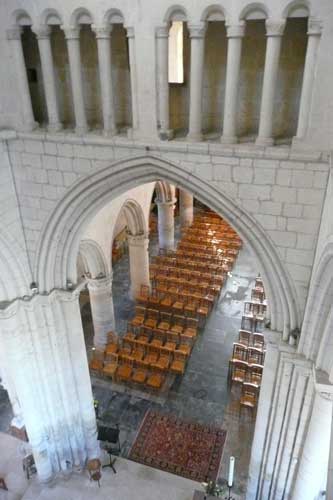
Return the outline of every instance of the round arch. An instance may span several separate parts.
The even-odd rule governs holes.
[[[142,235],[146,233],[146,226],[144,214],[141,205],[135,200],[129,199],[124,202],[118,214],[118,219],[124,213],[128,230],[132,236]]]
[[[11,13],[11,21],[13,26],[30,26],[33,24],[30,15],[23,9],[18,9]]]
[[[80,8],[75,9],[70,18],[70,25],[74,27],[78,27],[81,24],[92,24],[94,23],[94,19],[92,15],[89,10],[83,7],[78,7]]]
[[[172,186],[167,182],[158,180],[155,185],[155,187],[157,197],[156,201],[164,203],[169,202],[174,200],[174,190]]]
[[[206,21],[223,21],[228,18],[227,14],[222,6],[217,4],[213,4],[205,8],[201,16],[201,21],[205,22]]]
[[[79,246],[79,242],[85,228],[95,214],[109,201],[130,189],[144,183],[155,181],[162,178],[167,182],[188,190],[198,199],[210,207],[226,219],[250,247],[257,260],[266,285],[271,311],[271,329],[283,330],[283,338],[287,339],[290,331],[299,326],[298,310],[295,290],[289,274],[283,265],[273,242],[258,223],[244,209],[239,206],[227,195],[203,179],[184,169],[181,165],[152,156],[142,156],[137,158],[123,159],[115,162],[108,167],[80,180],[69,190],[58,204],[50,216],[41,235],[36,256],[34,271],[41,291],[47,292],[54,288],[65,288],[67,279],[76,282],[76,258]]]
[[[262,19],[268,19],[269,17],[269,12],[266,5],[262,3],[258,2],[254,2],[256,3],[251,3],[245,6],[241,12],[239,16],[240,21],[241,20]]]
[[[40,16],[40,25],[62,25],[63,23],[61,15],[60,15],[56,9],[50,8],[44,9]]]
[[[123,13],[118,9],[110,8],[103,16],[103,20],[104,24],[125,24],[125,19]]]
[[[306,0],[293,0],[284,8],[282,16],[283,18],[294,17],[309,17],[310,13],[310,5],[308,1]]]
[[[79,255],[83,262],[85,269],[88,269],[91,276],[91,278],[106,276],[108,272],[108,268],[105,257],[101,248],[98,243],[89,239],[85,239],[81,241],[79,247]]]
[[[164,17],[163,21],[167,23],[174,21],[180,21],[184,22],[188,21],[188,17],[186,9],[183,6],[179,5],[174,5],[170,7],[169,8]]]

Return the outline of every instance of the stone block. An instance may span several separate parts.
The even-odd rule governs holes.
[[[294,188],[278,186],[273,186],[272,191],[272,201],[294,203],[296,202],[296,189]]]
[[[46,199],[42,198],[40,201],[41,206],[44,211],[49,211],[54,209],[56,202],[55,200]]]
[[[64,185],[63,184],[63,179],[62,172],[61,172],[57,170],[49,170],[48,172],[48,176],[49,184],[56,186]]]
[[[207,180],[212,180],[213,178],[213,166],[210,164],[199,164],[201,165],[196,164],[195,167],[194,173],[198,175],[200,177]]]
[[[215,181],[214,183],[219,190],[220,190],[228,196],[232,198],[236,198],[237,197],[238,187],[237,185],[233,183],[223,182],[221,181],[217,182]]]
[[[314,254],[313,250],[290,249],[289,249],[287,249],[286,252],[286,261],[289,263],[308,265],[312,265]]]
[[[38,168],[26,167],[27,176],[27,180],[30,180],[37,183],[47,183],[47,173],[44,169]]]
[[[42,165],[41,157],[39,154],[27,153],[22,153],[21,160],[22,158],[22,163],[24,166],[41,167]]]
[[[48,169],[55,170],[57,169],[57,158],[56,156],[44,155],[42,157],[42,161],[44,169]]]
[[[261,168],[259,168],[255,167],[254,172],[254,183],[260,185],[260,184],[264,185],[268,184],[271,185],[275,183],[275,169]]]
[[[58,199],[57,188],[56,186],[48,185],[43,185],[43,197],[47,199],[53,200],[57,200]]]
[[[268,233],[276,244],[277,245],[283,247],[294,248],[296,245],[297,236],[295,232],[283,231],[268,231]]]
[[[280,186],[289,186],[291,185],[292,177],[292,170],[288,169],[279,169],[279,171],[277,173],[276,180],[276,184]]]
[[[297,202],[306,205],[321,205],[323,201],[324,197],[324,191],[322,190],[308,189],[304,188],[302,189],[298,189],[297,192]]]
[[[296,248],[298,249],[311,250],[315,249],[316,239],[313,235],[303,234],[297,234],[297,241]]]
[[[20,186],[20,193],[23,193],[32,197],[41,197],[42,195],[42,186],[45,187],[41,184],[39,184],[29,181],[21,181]]]
[[[253,179],[253,168],[249,167],[242,167],[238,166],[240,167],[234,167],[233,170],[233,178],[234,182],[239,183],[251,183]]]
[[[8,147],[9,151],[23,152],[24,150],[24,143],[22,139],[13,139],[15,140],[8,141]]]
[[[93,146],[89,145],[74,145],[73,148],[74,158],[81,158],[94,159],[95,157],[95,152]]]
[[[79,158],[75,158],[73,162],[73,171],[77,173],[82,175],[91,172],[91,161],[87,159]]]
[[[57,148],[59,156],[68,157],[68,158],[72,158],[74,157],[73,146],[72,144],[65,144],[57,143]]]
[[[55,142],[51,142],[45,141],[44,144],[44,150],[45,154],[50,155],[58,155],[57,146]]]
[[[266,159],[259,159],[261,158],[254,160],[254,166],[260,168],[262,168],[275,169],[279,167],[279,162],[278,160]]]
[[[303,205],[297,204],[284,203],[283,208],[283,212],[281,213],[285,216],[294,217],[301,217],[303,209]]]
[[[227,156],[211,156],[211,162],[214,164],[218,164],[234,166],[241,164],[239,158],[235,157]]]
[[[241,204],[244,209],[254,214],[258,214],[259,210],[259,201],[257,200],[247,199],[243,199],[242,201],[241,199]]]
[[[78,179],[78,175],[72,172],[64,172],[63,177],[64,175],[64,185],[67,187],[73,184]]]
[[[252,167],[253,165],[254,160],[250,158],[240,158],[239,161],[239,165],[243,167]]]
[[[277,217],[277,229],[283,231],[287,229],[287,219],[284,217]]]
[[[295,231],[299,233],[311,234],[316,235],[319,228],[319,224],[317,220],[315,219],[306,219],[292,218],[288,218],[287,225],[287,230],[290,231]]]
[[[314,179],[313,172],[309,171],[302,171],[298,170],[300,171],[294,171],[292,175],[292,181],[291,185],[297,187],[312,187]]]
[[[328,172],[315,172],[314,175],[314,179],[313,186],[316,188],[324,188],[327,186],[328,180]]]
[[[299,281],[306,283],[308,283],[310,279],[311,273],[311,268],[312,267],[303,265],[295,264],[296,263],[291,264],[287,263],[287,267],[293,279]]]
[[[96,146],[92,149],[94,149],[94,159],[101,160],[106,160],[110,161],[114,160],[114,151],[112,147],[106,147]]]
[[[43,141],[37,140],[26,140],[28,139],[24,140],[24,148],[27,153],[39,154],[43,154],[44,152]]]
[[[257,213],[256,218],[261,225],[266,229],[270,230],[274,230],[277,229],[277,223],[276,216],[260,214],[258,214]]]
[[[218,164],[220,165],[213,165],[213,179],[218,181],[221,180],[228,182],[231,182],[231,166],[223,164]]]
[[[211,157],[207,155],[202,154],[188,153],[185,155],[184,156],[184,160],[197,163],[204,164],[202,163],[206,164],[211,162]],[[180,157],[179,159],[181,160],[182,158]]]
[[[317,206],[311,205],[304,205],[303,208],[302,216],[307,219],[321,219],[322,209],[321,205]]]
[[[271,187],[269,186],[255,186],[251,184],[240,184],[238,190],[238,197],[241,199],[249,199],[268,200],[270,199],[270,195]]]
[[[71,172],[73,169],[73,160],[72,158],[62,157],[58,157],[57,160],[57,167],[60,171],[67,172]]]
[[[282,204],[278,202],[264,201],[263,200],[260,204],[260,208],[259,212],[264,214],[273,215],[281,215],[282,211]]]
[[[304,162],[290,161],[281,161],[280,163],[280,167],[286,169],[294,170],[298,169],[303,170],[305,169],[305,165]]]

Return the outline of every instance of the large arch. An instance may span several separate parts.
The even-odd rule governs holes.
[[[309,359],[315,362],[318,368],[323,368],[324,355],[330,344],[328,337],[327,327],[330,317],[330,313],[333,306],[333,241],[329,241],[326,245],[323,251],[310,286],[310,288],[303,325],[302,334],[299,345],[298,351]]]
[[[115,162],[108,167],[78,181],[65,195],[51,214],[42,232],[37,251],[34,272],[41,291],[48,292],[54,288],[65,288],[67,279],[76,282],[76,258],[81,237],[85,228],[94,215],[109,201],[126,191],[141,184],[162,179],[192,192],[195,197],[224,217],[234,228],[249,246],[256,257],[262,274],[266,282],[271,311],[271,328],[283,331],[283,338],[287,339],[291,330],[299,326],[298,309],[295,290],[289,274],[283,265],[273,242],[254,218],[238,205],[227,195],[203,179],[184,169],[181,165],[152,156],[143,156],[135,158],[125,159]]]

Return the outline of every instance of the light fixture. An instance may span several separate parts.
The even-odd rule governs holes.
[[[30,288],[33,294],[37,294],[38,292],[38,287],[36,282],[32,282],[30,285]]]

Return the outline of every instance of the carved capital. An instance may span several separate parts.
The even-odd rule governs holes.
[[[196,39],[204,38],[206,30],[206,23],[200,23],[196,25],[192,24],[190,24],[188,25],[189,33],[190,38],[198,38]]]
[[[160,26],[156,28],[155,31],[156,38],[168,38],[169,36],[169,28],[166,26]]]
[[[23,31],[21,27],[12,27],[6,31],[8,41],[9,40],[20,40],[21,38],[22,31]]]
[[[227,37],[230,38],[240,38],[244,37],[245,31],[245,22],[243,21],[236,25],[228,25],[226,26],[227,30]]]
[[[92,25],[92,29],[94,32],[96,36],[96,39],[109,39],[111,34],[112,29],[112,25],[111,24],[107,26],[100,26]]]
[[[129,246],[143,246],[143,247],[148,245],[148,241],[149,241],[146,233],[135,235],[133,235],[129,233],[127,233],[128,242]]]
[[[111,292],[112,277],[112,273],[111,273],[106,276],[104,276],[100,278],[87,278],[88,287],[89,291],[90,291],[97,294],[100,293],[102,294],[106,292]]]
[[[134,27],[127,27],[126,30],[126,34],[127,38],[134,38],[135,34],[134,33]]]
[[[267,19],[265,23],[266,27],[266,36],[271,37],[281,37],[283,34],[286,23],[286,19]]]
[[[34,27],[33,28],[33,32],[35,33],[38,40],[44,39],[48,39],[50,38],[51,30],[50,26],[46,25],[40,25],[42,26]]]
[[[79,40],[80,34],[80,27],[63,27],[62,25],[62,28],[64,32],[66,40]]]
[[[308,36],[321,36],[322,30],[322,21],[321,21],[318,19],[313,18],[309,18],[308,21],[308,30],[307,32]]]

